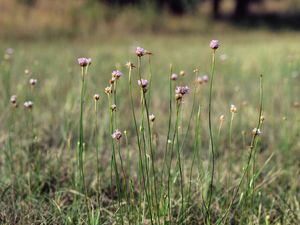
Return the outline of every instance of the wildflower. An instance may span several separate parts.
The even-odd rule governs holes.
[[[6,49],[6,54],[9,55],[13,55],[14,51],[14,49],[13,48],[10,48]]]
[[[148,80],[144,79],[140,79],[142,80],[138,80],[138,85],[142,88],[144,92],[146,92],[148,87]]]
[[[29,75],[30,73],[29,69],[25,69],[24,73],[26,74],[24,75]]]
[[[214,51],[215,50],[219,48],[219,41],[217,40],[211,40],[210,45],[210,49],[211,47]]]
[[[194,73],[198,73],[199,71],[199,69],[197,68],[193,70]]]
[[[98,101],[100,99],[100,95],[99,94],[95,94],[93,97],[95,101]]]
[[[105,88],[105,93],[108,95],[112,94],[112,88],[113,87],[109,86]]]
[[[171,80],[173,80],[173,81],[177,80],[178,76],[177,74],[173,73],[171,76]]]
[[[129,62],[126,63],[127,68],[130,69],[135,68],[134,64],[133,63],[129,61]]]
[[[175,94],[176,100],[178,100],[182,99],[183,96],[189,92],[189,90],[188,86],[177,86],[175,91],[176,95]]]
[[[115,80],[119,79],[122,75],[123,77],[123,73],[122,72],[118,70],[114,70],[113,72],[112,70],[112,81],[114,79]]]
[[[209,79],[207,75],[204,75],[202,78],[202,80],[205,82],[203,83],[207,83]]]
[[[146,53],[145,49],[141,47],[137,47],[135,52],[138,57],[141,57],[145,55]]]
[[[266,118],[262,115],[260,118],[260,122],[262,123],[265,119]]]
[[[117,128],[113,134],[112,133],[112,138],[117,140],[118,141],[121,139],[122,135],[122,134]]]
[[[37,81],[37,79],[35,79],[31,78],[29,81],[29,82],[32,86],[36,85]]]
[[[117,106],[114,104],[111,105],[111,110],[114,111],[116,111]]]
[[[187,73],[183,70],[181,70],[179,74],[181,75],[179,76],[185,76],[186,74]]]
[[[231,104],[230,108],[230,112],[235,113],[237,112],[237,109],[235,105]]]
[[[24,103],[24,107],[28,109],[32,109],[33,105],[34,104],[30,101],[25,101]]]
[[[262,133],[259,128],[254,128],[252,131],[252,133],[255,137],[257,135],[258,136]]]
[[[17,96],[16,95],[12,95],[10,99],[11,104],[16,105],[17,101]]]
[[[155,116],[156,115],[153,114],[149,115],[149,120],[152,122],[156,121],[155,120]]]
[[[86,58],[82,57],[84,58],[78,58],[78,63],[81,67],[85,67],[89,65],[91,65],[92,60],[90,59],[92,58]]]

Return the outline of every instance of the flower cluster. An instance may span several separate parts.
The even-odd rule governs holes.
[[[87,58],[84,57],[76,59],[78,60],[78,64],[82,67],[87,67],[85,66],[91,65],[92,59],[91,58]]]
[[[188,86],[177,86],[175,91],[176,95],[175,94],[176,100],[178,100],[182,99],[182,97],[186,94],[188,94],[189,90]]]
[[[122,72],[118,70],[114,70],[113,72],[112,70],[112,80],[115,81],[113,80],[118,80],[122,75],[123,77],[123,73]]]
[[[176,73],[174,73],[172,74],[170,79],[174,81],[177,80],[178,76]]]
[[[122,134],[117,128],[112,135],[112,138],[118,141],[121,139],[122,135]]]
[[[235,113],[237,112],[237,107],[235,105],[231,104],[230,108],[230,112]]]
[[[210,44],[210,48],[214,50],[218,49],[219,47],[219,41],[217,40],[211,40]]]
[[[144,79],[140,79],[139,81],[138,79],[138,85],[142,88],[144,92],[146,92],[148,88],[148,82],[149,84],[148,80]]]
[[[33,102],[31,101],[25,101],[24,103],[24,107],[28,109],[32,109],[33,105]]]

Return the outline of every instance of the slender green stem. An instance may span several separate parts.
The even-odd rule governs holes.
[[[140,139],[139,131],[137,123],[134,105],[133,101],[132,84],[131,76],[132,72],[132,68],[130,65],[129,72],[129,87],[131,106],[133,119],[134,121],[135,130],[137,139],[139,155],[139,166],[141,170],[143,186],[147,201],[149,205],[149,210],[151,222],[151,224],[155,224],[153,222],[152,214],[151,203],[149,196],[148,191],[146,184],[146,181],[144,168],[142,156],[142,151]]]
[[[209,107],[208,111],[209,121],[209,130],[211,149],[212,163],[211,176],[209,189],[208,194],[208,201],[207,206],[209,213],[208,211],[208,215],[210,215],[210,209],[213,191],[214,172],[215,168],[215,159],[214,144],[212,130],[212,123],[211,114],[212,108],[211,110],[212,96],[213,82],[215,66],[215,50],[213,50],[212,60],[211,75],[210,83],[209,98]]]

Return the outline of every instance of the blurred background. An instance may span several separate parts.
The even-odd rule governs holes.
[[[298,30],[300,27],[300,0],[62,0],[0,0],[0,34],[2,38],[19,38],[28,39],[65,37],[70,38],[86,36],[109,36],[115,33],[120,34],[133,34],[149,32],[178,34],[197,33],[203,33],[235,29],[252,28],[258,28],[274,30]]]

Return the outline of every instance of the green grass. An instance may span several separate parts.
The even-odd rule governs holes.
[[[90,212],[90,222],[94,224],[127,224],[129,217],[132,224],[151,224],[149,208],[152,212],[154,224],[168,224],[170,218],[174,224],[215,224],[224,214],[229,205],[246,166],[253,129],[257,126],[260,98],[259,76],[263,74],[263,113],[264,119],[255,147],[255,168],[247,173],[225,223],[240,224],[298,224],[300,219],[299,198],[299,152],[300,142],[299,107],[292,106],[300,100],[300,49],[297,45],[297,33],[235,32],[229,33],[220,33],[213,35],[161,35],[115,36],[99,39],[85,39],[73,41],[29,42],[0,42],[0,53],[4,54],[6,47],[13,47],[15,51],[11,61],[1,60],[0,71],[1,78],[0,89],[1,102],[0,145],[1,152],[0,159],[0,221],[4,224],[84,224],[88,222],[84,193],[78,188],[77,147],[79,126],[80,104],[81,70],[77,63],[77,57],[91,57],[93,61],[85,80],[86,88],[83,111],[84,173]],[[125,65],[128,61],[138,64],[134,51],[136,46],[141,46],[152,52],[151,61],[152,70],[151,99],[147,99],[142,110],[140,89],[137,84],[139,76],[135,68],[132,73],[133,102],[139,130],[142,117],[144,130],[140,134],[141,148],[150,151],[140,156],[132,113],[128,81],[128,70]],[[174,153],[171,172],[171,207],[167,197],[167,180],[162,180],[163,188],[159,187],[164,157],[169,118],[169,89],[170,63],[174,73],[185,70],[187,75],[176,80],[177,85],[187,85],[191,88],[190,93],[183,98],[177,127],[175,119],[176,108],[174,100],[175,86],[173,81],[171,93],[172,102],[171,141],[174,133]],[[215,146],[215,173],[210,214],[206,215],[205,205],[210,181],[211,163],[210,142],[208,126],[208,110],[209,84],[200,85],[195,95],[195,103],[192,115],[194,88],[194,69],[199,68],[200,75],[210,74],[211,60],[211,50],[208,45],[212,38],[220,39],[221,46],[216,53],[216,65],[212,97],[212,128]],[[109,104],[104,90],[111,78],[111,71],[118,67],[124,74],[117,83],[117,110],[113,117],[108,113]],[[117,142],[113,143],[118,170],[121,180],[116,180],[115,171],[111,161],[112,151],[111,132],[115,129],[126,130],[126,143],[124,133],[120,143],[120,156]],[[140,159],[148,167],[147,190],[143,189]],[[140,77],[149,77],[148,57],[143,57]],[[101,94],[97,105],[98,125],[95,137],[95,114],[93,97],[95,93]],[[230,104],[237,106],[230,134]],[[8,101],[12,94],[17,94],[18,107],[14,109]],[[25,110],[23,104],[27,99],[35,102],[32,111]],[[178,159],[181,163],[184,187],[182,196]],[[147,123],[146,114],[155,114],[156,119],[152,125]],[[219,116],[225,114],[225,120],[218,137]],[[39,80],[32,90],[28,82],[31,77]],[[254,189],[248,189],[252,177],[257,175]],[[97,167],[96,146],[100,148],[100,163]],[[99,166],[100,172],[100,187],[97,187],[97,170]],[[162,202],[157,208],[154,190]],[[155,157],[153,162],[150,150],[152,145]],[[195,160],[192,174],[190,170],[193,160]],[[30,75],[24,73],[24,69],[29,69]],[[119,185],[126,189],[119,191]],[[149,195],[149,200],[145,194],[146,190]],[[227,60],[221,59],[226,54]]]

